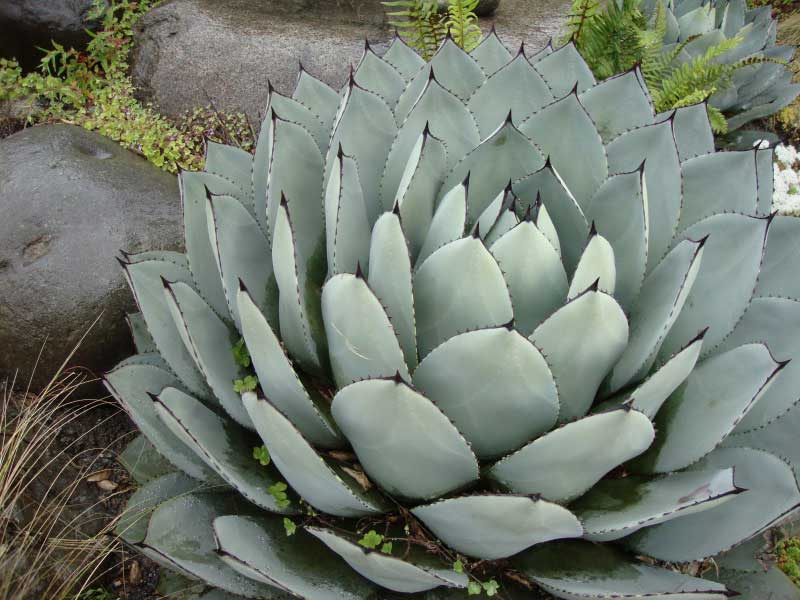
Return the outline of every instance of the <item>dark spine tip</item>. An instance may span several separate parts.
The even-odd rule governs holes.
[[[597,292],[599,290],[599,286],[600,278],[598,277],[588,289],[587,287],[587,291],[593,292]]]
[[[497,35],[496,32],[496,27],[494,22],[492,22],[489,34],[492,35]]]
[[[344,156],[345,156],[342,145],[340,140],[337,153],[337,158],[341,161]]]
[[[431,134],[430,127],[430,123],[427,119],[422,133],[423,137],[427,138]]]
[[[286,197],[284,192],[282,191],[281,193],[280,206],[288,209],[288,201]]]
[[[170,289],[171,283],[165,277],[161,276],[160,277],[160,278],[162,285],[165,289]]]
[[[362,269],[360,261],[357,262],[357,267],[355,275],[357,279],[364,279],[364,275]]]
[[[513,126],[513,110],[511,109],[510,108],[505,121],[506,124],[512,124]]]
[[[643,174],[645,169],[646,163],[646,158],[642,160],[642,161],[638,167],[637,170],[640,174]]]
[[[127,269],[130,263],[126,262],[123,258],[119,257],[115,257],[115,258],[119,264],[123,269]]]
[[[703,340],[710,328],[711,327],[707,326],[700,331],[699,331],[697,335],[687,344],[687,347],[693,343]]]
[[[462,183],[465,189],[465,194],[468,198],[469,196],[469,190],[470,178],[471,172],[468,172]]]
[[[538,218],[538,214],[539,210],[543,203],[541,196],[541,191],[537,191],[536,200],[535,198],[534,207]]]
[[[445,35],[445,41],[453,41],[453,38],[450,29],[448,28]]]
[[[481,223],[477,222],[474,228],[472,233],[472,237],[476,239],[481,239],[480,232],[480,224]]]
[[[525,212],[523,219],[523,221],[528,222],[532,222],[533,218],[532,217],[532,205],[529,204]]]
[[[777,368],[775,369],[775,373],[777,373],[784,369],[788,364],[792,362],[792,359],[788,359],[781,361],[777,361]]]
[[[508,322],[502,325],[506,330],[513,331],[515,327],[515,325],[514,318],[512,317]]]
[[[508,194],[513,193],[513,180],[510,178],[504,190],[507,195]]]
[[[372,52],[372,48],[370,44],[369,39],[365,37],[364,44],[364,49],[365,53],[368,52]]]
[[[633,403],[629,401],[625,401],[621,406],[621,409],[625,411],[627,413],[631,412],[632,409],[633,411]]]
[[[399,201],[395,201],[395,202],[392,209],[392,213],[398,216],[399,218],[400,214],[400,210]]]
[[[395,374],[392,379],[393,379],[396,384],[400,384],[404,383],[404,381],[400,374],[399,370],[397,370]]]
[[[576,81],[573,87],[570,92],[571,95],[573,95],[577,96],[578,94],[578,87],[579,83],[580,82]]]
[[[597,231],[595,222],[593,219],[590,227],[589,238],[591,238],[597,235]]]
[[[239,291],[247,293],[249,293],[247,288],[244,282],[241,278],[238,278]]]
[[[767,221],[767,224],[770,225],[778,214],[778,210],[775,210],[766,217]]]
[[[521,43],[515,58],[521,56],[525,57],[525,46],[524,39]]]
[[[204,184],[205,195],[207,199],[209,202],[213,202],[214,197],[208,186]]]
[[[548,169],[552,169],[552,167],[551,158],[549,154],[546,157],[545,164],[544,164],[543,168]]]
[[[428,82],[435,81],[437,81],[434,70],[433,65],[432,63],[430,66],[428,78]]]
[[[356,86],[357,85],[355,81],[355,72],[352,64],[351,63],[350,68],[348,82],[349,87],[352,88]]]
[[[706,234],[697,242],[698,244],[698,248],[703,248],[709,238],[710,234]]]
[[[268,94],[271,95],[275,92],[275,89],[270,79],[267,80],[268,88]],[[301,70],[302,72],[302,68],[301,66]]]

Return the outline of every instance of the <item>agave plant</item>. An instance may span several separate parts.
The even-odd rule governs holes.
[[[725,43],[738,38],[739,43],[714,60],[723,64],[742,65],[734,71],[730,84],[713,94],[709,103],[727,117],[728,128],[731,132],[752,121],[772,115],[789,104],[800,92],[800,85],[792,83],[792,72],[787,65],[794,53],[793,46],[776,46],[777,21],[771,17],[771,6],[761,6],[751,9],[747,8],[746,0],[668,0],[666,4],[666,29],[663,40],[665,53],[676,56],[676,63],[688,64],[702,56],[713,46],[724,48]],[[646,14],[655,14],[659,0],[643,0],[642,8]]]
[[[800,351],[799,219],[771,215],[772,150],[716,153],[704,104],[656,115],[637,69],[598,83],[572,44],[514,56],[492,33],[469,55],[448,39],[427,64],[397,38],[381,58],[369,48],[340,94],[302,70],[291,98],[272,90],[255,155],[209,142],[205,172],[181,174],[186,253],[151,251],[119,258],[141,311],[129,317],[138,352],[104,377],[153,447],[178,470],[150,480],[135,493],[119,531],[128,543],[167,567],[232,594],[250,598],[385,599],[397,593],[423,598],[459,598],[477,592],[529,598],[536,587],[562,598],[720,599],[734,594],[725,584],[686,575],[655,561],[698,561],[726,551],[793,514],[800,505],[797,432],[800,362],[787,362]]]

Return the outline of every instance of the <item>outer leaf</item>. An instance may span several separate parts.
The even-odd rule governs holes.
[[[617,275],[614,250],[607,240],[593,229],[590,235],[589,240],[574,273],[568,292],[567,299],[571,300],[575,298],[597,282],[597,289],[605,293],[614,296]]]
[[[468,179],[448,191],[441,200],[434,214],[423,243],[417,255],[415,264],[417,268],[433,253],[447,244],[461,238],[464,234],[466,223],[466,213],[468,189]]]
[[[310,392],[304,386],[281,345],[280,341],[246,289],[241,289],[238,294],[238,305],[242,320],[244,338],[262,389],[272,403],[287,415],[298,429],[313,443],[326,448],[339,447],[343,441],[330,417],[327,403],[318,393]]]
[[[352,445],[363,467],[373,480],[390,494],[406,498],[427,499],[434,498],[465,485],[478,478],[478,464],[468,444],[443,413],[427,398],[400,381],[388,379],[360,381],[341,389],[333,399],[332,411],[337,423]]]
[[[470,53],[471,57],[475,60],[487,76],[495,72],[512,60],[512,55],[499,38],[493,28]]]
[[[406,86],[406,82],[400,73],[388,62],[375,54],[367,41],[363,55],[354,73],[354,77],[356,84],[372,92],[381,97],[390,109],[394,110],[398,100]]]
[[[493,560],[508,557],[536,544],[563,538],[580,537],[584,531],[580,521],[568,510],[556,504],[530,497],[500,495],[480,495],[449,499],[414,508],[411,512],[428,526],[432,532],[454,550],[484,559]]]
[[[560,97],[566,94],[575,87],[578,93],[582,93],[595,84],[595,80],[588,66],[579,53],[573,43],[570,42],[552,52],[531,57],[531,61],[547,83],[555,97]]]
[[[159,416],[176,437],[190,448],[212,469],[249,501],[271,512],[291,514],[296,510],[279,507],[267,488],[279,480],[274,469],[263,467],[251,457],[252,448],[258,445],[254,435],[203,406],[200,402],[175,388],[167,388],[158,395],[155,409]]]
[[[175,468],[155,447],[144,435],[138,434],[116,458],[135,482],[141,485],[167,474],[175,472]]]
[[[640,454],[651,445],[655,435],[652,423],[640,412],[627,409],[620,409],[590,416],[566,425],[543,436],[492,466],[488,473],[491,478],[519,493],[540,494],[547,499],[558,502],[568,501],[581,495],[589,489],[607,473],[620,464]],[[553,473],[559,473],[560,477],[553,477]]]
[[[774,217],[769,232],[763,263],[756,290],[755,296],[773,296],[800,299],[800,278],[792,276],[786,276],[787,273],[794,273],[800,254],[800,218],[779,215]]]
[[[421,58],[419,54],[412,49],[401,39],[399,35],[396,35],[389,46],[382,58],[396,69],[407,82],[425,65],[425,61]]]
[[[128,313],[125,318],[130,330],[136,352],[139,354],[157,352],[157,347],[151,335],[148,330],[142,314],[139,311],[134,313]]]
[[[355,481],[321,457],[287,418],[270,403],[251,392],[242,397],[245,405],[276,466],[296,492],[311,505],[323,512],[341,517],[358,517],[384,513],[383,501],[374,493],[364,493]]]
[[[580,100],[595,124],[598,131],[606,143],[620,134],[635,128],[653,123],[654,113],[652,102],[646,89],[641,72],[638,68],[609,78],[592,87],[580,95]]]
[[[358,573],[385,588],[402,593],[413,593],[428,590],[443,585],[448,587],[463,588],[467,586],[467,577],[456,573],[443,565],[437,565],[428,559],[425,563],[416,564],[376,551],[366,550],[362,547],[326,529],[307,527],[307,531],[319,539],[332,550],[338,554]]]

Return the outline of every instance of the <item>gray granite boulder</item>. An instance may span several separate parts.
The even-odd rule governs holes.
[[[135,307],[116,257],[121,249],[133,252],[149,249],[178,249],[182,244],[182,215],[176,178],[98,134],[67,125],[50,125],[30,128],[0,140],[0,204],[3,214],[0,224],[0,379],[13,376],[18,368],[17,387],[26,386],[41,349],[42,353],[33,378],[33,390],[46,383],[94,321],[99,317],[70,364],[101,372],[132,352],[124,315]]]
[[[378,54],[392,38],[394,32],[388,27],[380,0],[341,0],[334,2],[319,0],[276,0],[254,2],[250,0],[171,0],[148,13],[138,24],[132,74],[141,98],[153,102],[166,114],[177,116],[189,109],[212,103],[222,111],[244,111],[256,124],[266,104],[268,79],[280,93],[290,93],[296,80],[299,61],[311,73],[338,89],[347,78],[350,66],[360,60],[367,37]],[[560,26],[568,6],[565,0],[503,0],[491,19],[480,19],[486,33],[494,23],[501,38],[515,49],[523,40],[529,48],[543,47]]]
[[[92,29],[95,24],[88,18],[94,0],[0,0],[0,56],[18,59],[25,68],[31,69],[37,65],[41,57],[41,53],[36,47],[50,48],[52,40],[68,47],[83,47],[89,40],[86,29]]]

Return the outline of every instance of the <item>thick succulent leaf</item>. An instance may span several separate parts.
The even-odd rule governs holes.
[[[743,491],[735,485],[733,468],[720,470],[683,472],[657,479],[649,480],[637,477],[602,480],[587,493],[570,506],[584,525],[586,539],[602,542],[620,539],[640,529],[709,509],[731,499]]]
[[[282,95],[270,86],[269,93],[268,108],[269,116],[277,115],[280,119],[294,123],[303,127],[314,139],[321,153],[326,153],[330,135],[330,122],[326,123],[307,106],[295,99]],[[338,96],[335,101],[338,105]]]
[[[427,355],[414,373],[413,384],[422,393],[433,401],[451,420],[469,442],[479,459],[495,458],[521,446],[529,440],[547,431],[555,424],[559,410],[558,393],[550,370],[540,351],[517,331],[502,327],[468,332],[450,338]]]
[[[565,422],[585,415],[591,406],[600,384],[622,353],[628,341],[628,323],[622,310],[612,297],[591,288],[568,303],[539,325],[530,337],[531,341],[543,352],[554,375],[559,394],[560,405],[559,422]]]
[[[757,105],[750,109],[733,116],[728,120],[729,130],[734,130],[751,121],[772,115],[788,105],[797,97],[800,92],[800,85],[788,83],[778,88],[773,90],[774,97],[763,103]]]
[[[180,470],[196,479],[205,481],[217,479],[213,471],[206,466],[197,456],[178,439],[171,432],[158,417],[151,396],[159,393],[167,386],[175,387],[181,385],[176,377],[167,370],[154,365],[132,363],[127,361],[112,370],[104,376],[104,383],[115,398],[120,403],[142,433],[146,436],[162,455]]]
[[[734,467],[736,485],[747,490],[721,505],[698,514],[691,515],[642,530],[626,539],[627,543],[638,553],[669,561],[685,561],[702,559],[728,549],[766,529],[782,517],[800,505],[800,490],[791,467],[779,458],[767,452],[748,448],[719,448],[692,467],[692,470],[715,469]]]
[[[512,57],[511,53],[499,38],[493,28],[470,53],[471,57],[476,61],[486,75],[489,76],[511,61]]]
[[[383,503],[375,493],[364,493],[355,481],[327,462],[318,454],[287,417],[266,400],[258,397],[251,391],[243,396],[244,403],[275,465],[295,491],[314,508],[329,514],[345,517],[358,517],[384,513]]]
[[[605,148],[595,126],[586,110],[581,104],[576,93],[570,93],[544,108],[520,124],[520,131],[529,138],[535,141],[540,150],[549,157],[553,167],[579,205],[583,207],[594,194],[608,175],[608,166]],[[581,160],[575,160],[575,148],[581,148]],[[549,60],[562,50],[559,50],[539,63]]]
[[[566,600],[590,600],[636,598],[646,598],[654,600],[725,600],[731,593],[721,584],[681,574],[671,570],[650,566],[640,563],[609,545],[599,545],[583,541],[563,541],[544,545],[529,551],[516,560],[514,566],[548,592]]]
[[[597,234],[593,228],[588,242],[574,273],[566,299],[571,300],[579,296],[588,288],[592,286],[597,282],[597,290],[613,296],[615,290],[617,274],[614,249],[605,237]]]
[[[204,484],[182,473],[172,472],[153,479],[143,484],[131,495],[114,528],[114,533],[130,544],[138,544],[146,537],[149,518],[152,512],[161,504],[170,499],[204,489],[209,489]]]
[[[270,248],[264,233],[252,216],[235,197],[228,196],[208,196],[207,213],[208,230],[228,305],[228,309],[238,329],[242,331],[236,297],[239,287],[239,282],[243,282],[253,292],[253,298],[257,305],[268,317],[271,323],[277,324],[278,290],[271,267],[271,261],[264,259],[270,255]]]
[[[139,354],[157,352],[157,347],[153,338],[147,328],[143,315],[139,312],[129,313],[125,316],[136,351]]]
[[[256,582],[237,573],[217,557],[212,523],[216,517],[239,511],[235,496],[206,493],[194,493],[179,496],[163,503],[156,509],[151,517],[147,532],[147,536],[139,547],[143,551],[147,551],[148,555],[222,590],[249,598],[258,598],[264,600],[288,600],[289,596],[272,587]]]
[[[144,435],[140,434],[133,439],[117,457],[118,462],[123,466],[130,476],[137,484],[142,485],[154,479],[175,471],[175,467],[166,459]]]
[[[796,273],[796,269],[800,255],[800,218],[779,215],[774,217],[769,233],[761,271],[759,277],[755,295],[762,296],[786,297],[800,300],[800,277],[794,276],[787,276],[787,273]]]
[[[416,52],[405,43],[399,35],[395,36],[382,58],[396,69],[407,82],[425,65],[424,59]]]
[[[431,78],[437,79],[441,85],[464,103],[484,81],[486,77],[477,62],[467,54],[451,39],[447,39],[428,63],[423,66],[414,76],[398,102],[396,113],[398,122],[403,122],[407,117],[425,89],[427,81]]]
[[[435,78],[430,78],[393,141],[386,162],[378,167],[383,174],[380,184],[380,199],[384,210],[390,210],[398,193],[406,166],[415,149],[420,135],[427,129],[438,139],[447,141],[446,168],[451,169],[456,162],[476,146],[481,140],[474,118],[462,101],[449,89],[445,87]]]
[[[236,147],[207,140],[206,142],[205,171],[226,181],[235,188],[234,194],[252,213],[254,210],[254,200],[252,196],[252,189],[253,157],[249,152]]]
[[[267,217],[270,239],[274,240],[275,231],[281,199],[285,197],[303,205],[303,210],[310,212],[309,218],[315,217],[318,213],[321,222],[321,211],[323,157],[311,134],[300,125],[274,116],[269,132],[272,136],[267,195]]]
[[[628,311],[639,292],[644,278],[648,252],[649,224],[649,211],[647,186],[642,169],[631,173],[615,175],[606,180],[584,209],[587,219],[594,224],[597,230],[610,244],[613,249],[616,267],[616,282],[614,297],[623,309]],[[623,220],[619,215],[626,215]]]
[[[609,78],[592,87],[580,95],[580,101],[592,119],[604,142],[608,142],[617,136],[632,129],[648,125],[653,122],[654,114],[652,102],[644,85],[642,73],[636,69]]]
[[[477,219],[471,227],[471,233],[475,236],[485,240],[486,236],[503,211],[504,205],[507,195],[507,191],[502,189],[480,214]],[[512,199],[509,194],[509,199]]]
[[[531,57],[531,61],[547,83],[554,97],[561,97],[575,88],[578,93],[582,93],[595,84],[595,79],[590,69],[571,41],[565,45],[550,53]]]
[[[715,24],[716,11],[714,5],[701,5],[701,6],[682,15],[678,16],[678,22],[680,33],[679,41],[684,41],[696,36],[709,32],[714,28]]]
[[[468,180],[455,186],[446,193],[439,203],[434,214],[419,252],[416,256],[415,263],[417,269],[435,251],[449,243],[459,239],[463,236],[465,230],[468,187]]]
[[[339,99],[337,92],[323,82],[306,71],[301,63],[299,67],[299,72],[292,98],[306,107],[321,120],[326,131],[330,131],[336,115]]]
[[[738,600],[760,600],[768,597],[774,600],[798,600],[798,587],[783,571],[774,566],[765,568],[758,564],[758,568],[751,571],[743,571],[720,568],[718,577],[715,572],[709,575],[730,588],[736,590],[740,595]]]
[[[358,382],[341,389],[334,398],[331,411],[337,423],[352,445],[367,474],[380,486],[394,496],[418,499],[431,499],[466,485],[478,477],[478,463],[468,443],[442,412],[427,398],[399,380],[389,379],[377,379]]]
[[[131,290],[160,354],[169,365],[181,382],[195,395],[202,398],[209,398],[213,396],[189,351],[183,343],[169,308],[163,285],[162,278],[174,281],[191,282],[192,278],[183,255],[169,252],[161,254],[160,258],[150,258],[128,257],[129,262],[122,263]]]
[[[370,580],[385,588],[402,593],[416,593],[442,586],[457,588],[466,588],[468,580],[466,575],[457,573],[445,565],[439,564],[433,559],[425,560],[425,555],[415,556],[410,560],[405,560],[376,551],[366,549],[329,530],[315,527],[305,527],[308,532],[319,539],[334,552],[343,558],[353,570]],[[413,558],[418,559],[412,563]]]
[[[271,512],[293,514],[295,510],[279,507],[267,488],[280,480],[274,468],[261,466],[252,456],[252,449],[259,446],[256,436],[210,410],[197,400],[175,388],[167,388],[158,395],[155,410],[173,434],[196,453],[205,463],[249,501]]]
[[[182,171],[178,177],[184,220],[184,238],[187,260],[191,270],[194,282],[204,299],[218,312],[223,313],[229,310],[220,276],[212,240],[209,236],[209,225],[206,208],[208,195],[212,194],[233,196],[240,192],[238,188],[227,179],[208,173]]]
[[[291,537],[287,537],[283,524],[279,519],[247,516],[223,516],[215,519],[213,526],[216,539],[223,561],[242,574],[263,583],[275,586],[299,597],[315,600],[362,600],[375,592],[374,587],[346,566],[321,543],[302,529],[297,530]]]
[[[702,332],[684,348],[673,356],[632,392],[630,402],[631,406],[653,419],[662,405],[677,388],[683,383],[693,370],[701,352],[704,334],[706,332]]]
[[[391,321],[379,300],[369,287],[360,272],[356,275],[346,274],[336,275],[325,284],[322,294],[322,312],[328,343],[330,359],[334,380],[339,388],[361,379],[393,376],[396,372],[408,382],[410,376],[398,338]]]
[[[164,282],[164,292],[179,335],[225,411],[241,425],[252,428],[239,396],[233,389],[233,381],[242,377],[244,373],[241,367],[236,363],[232,350],[236,342],[236,337],[230,324],[226,323],[209,307],[192,287],[182,282],[169,283]]]
[[[800,301],[782,298],[755,298],[734,331],[720,346],[719,353],[743,344],[765,342],[776,359],[790,361],[752,409],[737,426],[736,432],[744,432],[761,426],[781,415],[800,399],[800,359],[800,340],[796,334],[800,327]]]
[[[242,288],[238,294],[238,305],[242,321],[245,342],[262,389],[271,402],[282,411],[303,434],[313,443],[325,448],[340,447],[343,441],[330,417],[327,403],[317,391],[306,389],[298,376],[272,328],[263,314],[258,308],[247,290]]]
[[[537,201],[533,207],[537,212],[534,222],[537,227],[544,235],[554,248],[559,255],[561,254],[561,245],[559,235],[554,222],[551,218],[547,207],[541,203],[538,197]]]
[[[714,139],[707,114],[705,102],[686,107],[680,108],[674,112],[673,121],[673,131],[681,162],[685,161],[697,156],[714,152]]]
[[[671,251],[645,279],[641,292],[634,305],[629,319],[630,331],[629,342],[615,366],[608,380],[607,386],[608,392],[615,392],[631,382],[638,381],[650,371],[662,342],[680,313],[693,285],[701,264],[704,241],[694,242],[690,240],[683,240]]]
[[[354,273],[358,265],[368,269],[369,249],[369,240],[371,224],[377,217],[379,207],[373,203],[368,207],[364,197],[360,181],[358,166],[353,158],[345,155],[340,151],[333,164],[325,195],[325,219],[328,271],[329,277],[339,273]]]
[[[714,153],[697,157],[683,162],[681,166],[683,177],[683,205],[678,230],[683,231],[692,225],[712,215],[726,211],[732,211],[748,214],[756,213],[758,196],[755,155],[753,151],[730,151]]]
[[[735,447],[752,448],[765,451],[781,458],[790,464],[794,470],[796,478],[800,479],[800,446],[797,442],[797,433],[800,429],[800,402],[797,402],[785,412],[768,423],[758,428],[741,433],[735,432],[728,437],[723,444],[724,447]]]
[[[278,221],[273,240],[272,257],[273,267],[279,291],[279,317],[281,338],[289,353],[308,373],[318,374],[325,371],[326,365],[327,351],[322,320],[318,288],[309,281],[307,269],[317,270],[322,264],[308,265],[301,264],[295,245],[296,234],[285,203],[278,211]],[[324,252],[321,247],[314,260],[324,264]]]
[[[578,205],[575,199],[565,187],[563,182],[548,162],[542,169],[514,183],[512,187],[514,192],[522,201],[523,209],[533,205],[540,198],[549,218],[557,230],[559,245],[554,247],[560,252],[567,274],[572,274],[584,249],[590,230],[590,226],[582,210]]]
[[[567,277],[558,253],[540,230],[530,220],[525,220],[503,235],[491,245],[490,250],[504,275],[509,291],[513,308],[515,329],[524,335],[530,335],[538,325],[564,303],[567,293]]]
[[[513,60],[506,61],[470,98],[467,105],[475,116],[482,139],[492,134],[504,121],[510,112],[517,122],[521,122],[535,112],[555,100],[549,88],[541,76],[522,54],[518,54]]]
[[[393,213],[385,213],[376,222],[372,233],[369,258],[371,267],[368,280],[370,288],[383,306],[395,332],[403,352],[405,363],[411,371],[417,366],[416,326],[413,301],[411,260],[399,216]]]
[[[756,151],[756,162],[758,193],[758,202],[757,215],[764,216],[770,214],[772,210],[772,202],[774,191],[773,156],[774,152],[773,148],[764,148]]]
[[[681,208],[681,168],[676,143],[673,134],[673,119],[667,119],[660,122],[631,130],[614,139],[607,145],[609,171],[613,173],[630,172],[640,167],[644,159],[644,179],[647,183],[648,205],[648,272],[664,257],[676,230]]]
[[[556,539],[581,537],[584,528],[574,514],[557,504],[530,497],[506,495],[476,495],[443,500],[429,505],[419,506],[410,511],[450,548],[468,555],[489,560],[494,560],[514,555],[531,546]]]
[[[708,237],[703,249],[703,260],[691,291],[681,312],[663,343],[659,355],[661,360],[671,355],[704,328],[709,327],[705,340],[704,352],[709,352],[731,332],[751,301],[758,277],[770,219],[751,217],[734,213],[714,215],[688,228],[682,235],[685,239],[698,240]]]
[[[353,157],[358,165],[361,185],[366,202],[372,205],[380,196],[381,174],[386,163],[388,152],[398,133],[396,122],[391,110],[381,98],[358,85],[352,80],[346,89],[339,117],[332,135],[328,160],[325,179],[326,186],[331,173],[331,162],[337,159],[334,153],[340,146],[346,155]]]
[[[544,165],[544,157],[525,135],[508,119],[460,161],[448,175],[443,185],[443,190],[449,190],[469,175],[469,193],[467,199],[467,226],[471,228],[496,197],[506,188],[507,184],[539,169]],[[497,210],[496,215],[501,211]]]
[[[430,229],[436,201],[446,172],[447,150],[443,142],[425,130],[418,140],[405,168],[395,200],[399,212],[412,261],[416,260]]]
[[[671,472],[689,466],[707,454],[724,440],[758,400],[782,367],[781,363],[776,363],[765,344],[756,343],[744,345],[719,355],[707,359],[698,365],[683,385],[671,395],[656,417],[656,423],[659,433],[653,446],[636,464],[637,469],[662,473]]]
[[[511,200],[506,207],[500,214],[495,222],[492,226],[487,234],[483,236],[484,242],[488,247],[492,247],[501,237],[516,227],[521,222],[516,213],[516,198],[511,195]]]
[[[466,237],[447,244],[428,257],[415,273],[413,283],[419,357],[423,358],[434,348],[452,336],[470,329],[503,325],[512,319],[513,311],[509,294],[503,275],[496,261],[479,239]]]
[[[655,436],[653,425],[647,417],[638,411],[623,408],[613,411],[592,415],[568,424],[543,436],[492,466],[488,472],[490,477],[515,492],[541,495],[548,500],[563,502],[576,498],[588,490],[607,473],[619,465],[639,455],[649,447]]]
[[[380,96],[390,109],[394,110],[398,100],[406,87],[406,83],[403,77],[391,64],[375,54],[367,41],[364,53],[354,73],[354,79],[356,84]]]

